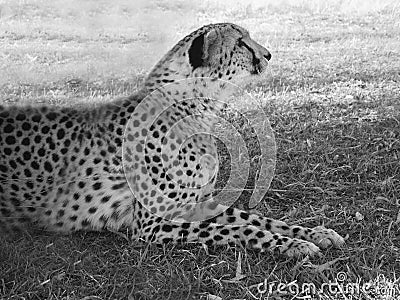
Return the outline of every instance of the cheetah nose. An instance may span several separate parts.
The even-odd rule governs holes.
[[[271,56],[270,52],[267,51],[267,53],[263,55],[267,60],[268,61],[271,59],[272,55]]]

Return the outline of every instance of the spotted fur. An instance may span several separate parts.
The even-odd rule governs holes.
[[[0,225],[4,232],[34,226],[57,232],[71,232],[79,230],[95,230],[130,231],[132,238],[152,242],[200,242],[210,245],[234,242],[262,250],[278,249],[287,255],[314,254],[319,251],[318,246],[341,245],[345,242],[335,231],[319,227],[311,229],[298,226],[290,226],[282,222],[221,205],[212,200],[216,166],[212,163],[218,158],[214,141],[209,134],[195,135],[199,132],[209,132],[215,121],[208,113],[217,113],[225,106],[211,98],[225,90],[227,86],[218,81],[205,80],[204,77],[240,82],[243,77],[263,73],[271,56],[269,52],[250,38],[247,31],[234,24],[224,23],[204,26],[179,41],[157,64],[149,74],[142,89],[134,95],[96,106],[65,107],[49,106],[0,106]],[[196,78],[183,83],[181,79]]]

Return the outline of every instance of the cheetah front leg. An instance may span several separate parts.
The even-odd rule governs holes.
[[[300,239],[308,241],[322,248],[326,248],[332,245],[336,247],[341,247],[345,242],[344,238],[334,231],[335,230],[324,228],[322,225],[314,228],[308,228],[300,226],[289,226],[285,222],[245,212],[238,209],[225,207],[221,205],[217,205],[219,211],[224,211],[215,217],[211,221],[220,224],[243,225],[250,225],[278,234],[292,238]]]
[[[147,242],[166,243],[171,242],[175,243],[184,242],[199,242],[208,246],[234,243],[263,251],[276,249],[281,253],[290,257],[302,255],[308,255],[312,256],[319,253],[319,248],[312,243],[299,239],[286,237],[278,233],[274,233],[264,230],[252,225],[224,225],[206,222],[186,222],[182,223],[166,220],[160,217],[150,216],[147,220],[143,220],[140,233],[138,237]]]
[[[292,238],[301,239],[312,243],[322,248],[326,248],[332,245],[336,247],[342,246],[345,242],[344,238],[333,230],[320,226],[313,228],[308,228],[300,226],[290,226],[284,222],[250,213],[234,208],[229,208],[223,205],[217,204],[210,197],[206,202],[200,203],[193,207],[191,215],[185,220],[207,220],[212,223],[232,225],[247,225],[255,226],[263,230],[269,231],[273,234],[278,234]]]

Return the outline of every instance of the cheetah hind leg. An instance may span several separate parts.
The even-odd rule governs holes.
[[[160,217],[151,216],[149,220],[144,220],[143,224],[152,224],[146,225],[142,228],[139,238],[147,242],[160,243],[171,243],[199,242],[208,246],[234,243],[263,251],[276,249],[281,253],[290,257],[305,255],[311,255],[309,256],[319,255],[319,247],[310,242],[294,238],[287,237],[280,234],[271,232],[252,225],[243,226],[239,225],[218,224],[206,222],[189,222],[179,223],[175,221],[166,220]]]

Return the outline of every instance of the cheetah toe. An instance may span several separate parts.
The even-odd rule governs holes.
[[[286,249],[280,249],[282,253],[290,257],[305,256],[303,255],[315,256],[320,254],[320,250],[318,246],[310,242],[298,239],[293,239],[292,243],[288,245]]]
[[[338,248],[344,245],[345,243],[345,239],[340,235],[333,230],[332,229],[328,229],[322,226],[318,226],[314,228],[313,229],[313,233],[309,236],[313,239],[310,241],[314,243],[317,245],[322,248],[326,248],[330,246],[338,247]]]

